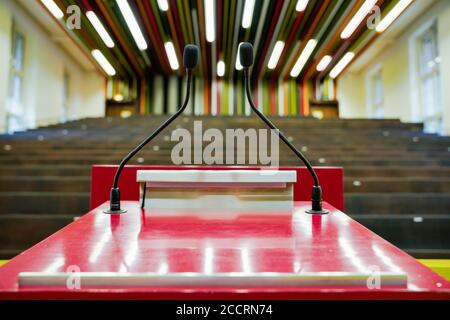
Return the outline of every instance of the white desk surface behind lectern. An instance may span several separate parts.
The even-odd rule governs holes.
[[[293,185],[297,180],[296,171],[258,170],[179,170],[175,171],[165,170],[137,170],[137,180],[140,184],[140,195],[141,201],[146,208],[163,209],[167,210],[174,209],[178,212],[182,209],[195,210],[247,210],[259,212],[270,210],[289,210],[293,208]]]
[[[258,170],[260,171],[252,170],[179,170],[175,171],[165,170],[137,170],[137,182],[189,182],[212,183],[295,183],[297,180],[296,171]]]

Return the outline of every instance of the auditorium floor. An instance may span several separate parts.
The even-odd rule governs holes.
[[[437,273],[444,277],[448,280],[450,280],[450,259],[418,259],[418,261],[425,265],[432,270]]]

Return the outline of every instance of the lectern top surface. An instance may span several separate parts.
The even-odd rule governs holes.
[[[187,298],[189,294],[199,298],[405,298],[421,297],[449,298],[450,289],[449,283],[405,253],[381,238],[343,213],[326,204],[331,213],[327,215],[310,215],[304,212],[310,204],[306,202],[296,203],[294,209],[281,212],[242,214],[235,212],[229,216],[226,212],[187,212],[177,215],[140,209],[138,202],[122,202],[127,213],[120,215],[107,215],[102,212],[106,207],[105,203],[15,258],[0,269],[0,297],[97,298]],[[407,274],[407,286],[374,288],[364,287],[330,287],[324,286],[273,288],[269,287],[249,288],[242,287],[236,288],[205,287],[197,289],[128,287],[124,288],[95,288],[83,287],[79,289],[44,287],[18,287],[18,274],[22,272],[37,272],[50,273],[75,271],[84,272],[155,273],[164,274],[188,272],[207,275],[232,272],[247,273],[258,273],[269,272],[309,274],[323,272],[363,273],[390,272]]]

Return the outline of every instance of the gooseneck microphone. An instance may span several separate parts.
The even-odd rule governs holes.
[[[240,45],[239,54],[241,65],[243,66],[245,87],[247,99],[252,109],[258,116],[261,119],[265,122],[267,126],[274,130],[277,130],[280,138],[296,155],[305,165],[310,173],[314,181],[314,185],[312,191],[312,208],[306,212],[308,213],[315,214],[325,214],[329,212],[322,207],[322,191],[317,174],[307,159],[284,135],[266,116],[255,107],[250,89],[249,69],[253,64],[253,46],[249,43],[245,42]]]
[[[192,72],[198,63],[199,57],[199,48],[195,45],[186,45],[183,54],[183,63],[187,73],[187,81],[185,97],[182,105],[175,114],[174,114],[157,128],[157,129],[136,147],[126,156],[121,161],[115,175],[113,185],[110,192],[110,205],[109,209],[103,212],[110,214],[119,214],[127,211],[121,209],[120,198],[120,192],[118,186],[119,181],[122,170],[129,160],[135,155],[181,114],[183,113],[186,108],[190,98],[191,90]]]

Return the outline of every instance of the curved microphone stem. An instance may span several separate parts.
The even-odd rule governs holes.
[[[169,118],[162,124],[150,135],[130,152],[129,154],[122,159],[117,170],[115,174],[113,185],[110,195],[110,208],[104,213],[122,213],[126,211],[120,209],[120,192],[118,186],[119,181],[122,170],[129,160],[136,155],[139,151],[159,134],[163,130],[181,114],[183,113],[186,108],[189,101],[190,96],[190,92],[192,77],[192,70],[187,68],[187,83],[185,96],[184,101],[182,105],[175,114],[174,114]]]
[[[265,122],[267,126],[274,130],[277,130],[280,138],[302,161],[305,165],[310,173],[312,177],[314,182],[314,186],[312,192],[312,209],[307,211],[309,213],[317,213],[321,214],[328,213],[328,211],[322,208],[322,192],[319,181],[318,177],[311,164],[306,158],[284,135],[264,114],[257,109],[253,102],[253,99],[251,95],[250,86],[249,73],[248,69],[244,69],[244,79],[246,90],[247,99],[252,109],[258,116],[261,119]]]

